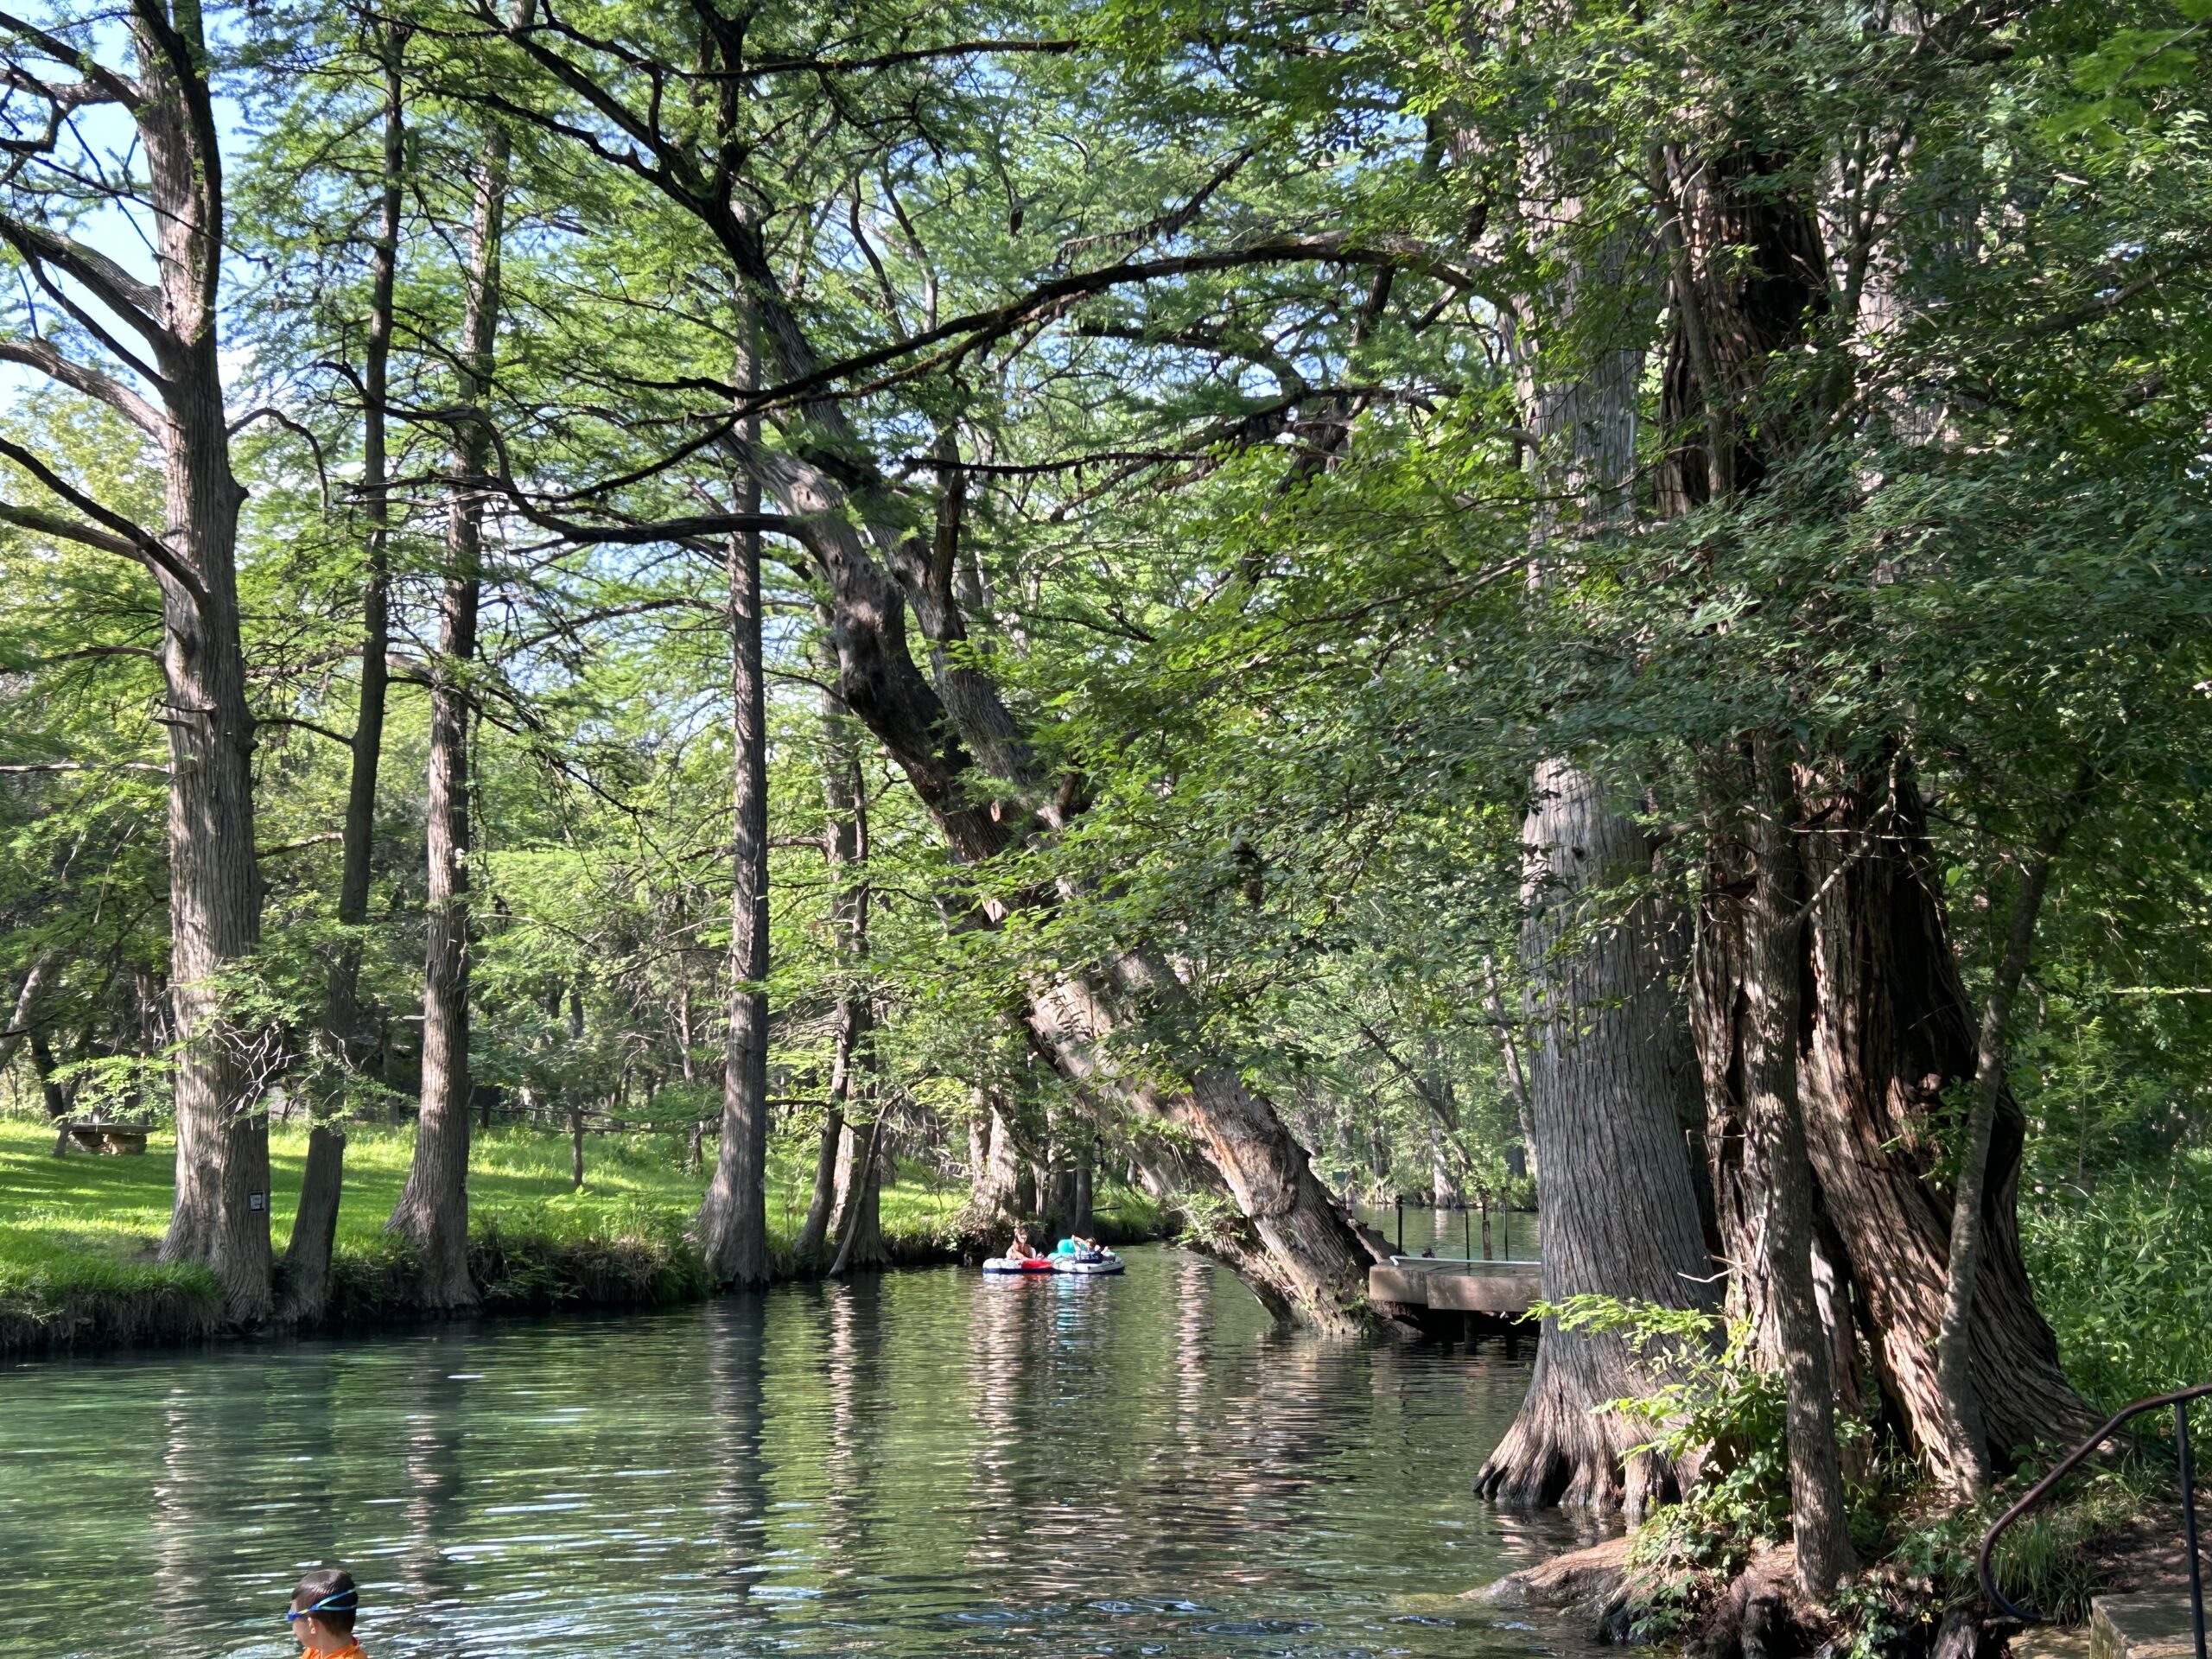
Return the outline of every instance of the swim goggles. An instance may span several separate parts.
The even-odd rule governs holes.
[[[356,1611],[358,1605],[358,1591],[349,1589],[329,1595],[305,1608],[288,1611],[284,1616],[288,1624],[305,1617],[327,1611]]]

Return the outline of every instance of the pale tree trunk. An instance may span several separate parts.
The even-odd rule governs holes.
[[[1011,844],[1017,819],[1057,830],[1072,809],[1060,779],[1046,775],[995,683],[967,652],[965,623],[951,590],[958,563],[963,474],[950,457],[934,535],[912,535],[898,512],[870,492],[849,493],[829,472],[788,449],[765,454],[734,439],[734,447],[786,513],[810,523],[812,547],[832,594],[843,700],[901,766],[958,857],[974,864],[995,856]],[[1366,1272],[1373,1259],[1347,1218],[1311,1173],[1307,1159],[1267,1099],[1202,1054],[1174,1067],[1182,1094],[1173,1108],[1247,1221],[1255,1255],[1232,1261],[1241,1274],[1254,1267],[1269,1281],[1262,1299],[1322,1327],[1346,1331],[1366,1324]],[[1140,1022],[1155,1007],[1187,1001],[1188,993],[1158,959],[1135,952],[1077,980],[1038,987],[1027,1021],[1033,1038],[1048,1051],[1073,1041],[1055,1060],[1096,1092],[1124,1098],[1141,1114],[1157,1116],[1168,1103],[1151,1080],[1123,1077],[1118,1056],[1100,1051],[1093,1036]],[[766,359],[783,379],[811,377],[820,364],[781,291],[753,226],[717,211],[707,214],[756,305]],[[798,413],[826,453],[858,455],[862,449],[841,404],[827,397],[807,400]],[[910,651],[906,619],[910,604],[927,643],[936,677],[925,677]],[[975,787],[976,769],[996,780],[989,792]],[[1065,997],[1084,1014],[1073,1022],[1057,1003]],[[1008,811],[1008,794],[1033,804]]]
[[[1018,1188],[1025,1164],[998,1098],[979,1085],[974,1101],[982,1158],[971,1181],[970,1195],[959,1226],[963,1237],[994,1251],[1002,1249],[1013,1226],[1027,1217]]]
[[[482,422],[464,418],[455,423],[439,649],[433,668],[427,815],[426,944],[421,1104],[417,1138],[408,1179],[389,1225],[415,1245],[422,1257],[421,1301],[431,1310],[472,1307],[478,1299],[468,1269],[467,1173],[473,1091],[469,1051],[470,810],[468,762],[473,692],[468,683],[477,652],[485,497],[475,480],[484,475],[491,450]],[[480,408],[490,392],[501,302],[500,264],[510,156],[509,137],[495,125],[485,142],[475,186],[458,388],[461,404]],[[515,11],[525,18],[531,0],[516,0]]]
[[[1815,1295],[1814,1198],[1798,1088],[1802,886],[1792,775],[1780,738],[1762,732],[1751,738],[1749,815],[1753,877],[1746,930],[1751,947],[1741,995],[1745,1004],[1743,1093],[1749,1132],[1749,1180],[1759,1207],[1765,1273],[1772,1290],[1786,1393],[1786,1422],[1797,1584],[1814,1600],[1824,1602],[1854,1565],[1837,1446],[1828,1335]]]
[[[858,751],[848,717],[834,691],[824,689],[822,698],[826,822],[823,845],[832,891],[832,923],[841,972],[829,1095],[809,1208],[794,1255],[804,1270],[813,1271],[820,1266],[836,1199],[838,1163],[860,1046],[868,1035],[871,1006],[860,977],[866,954],[868,906],[867,802]]]
[[[1379,1257],[1312,1171],[1310,1159],[1267,1100],[1227,1068],[1193,1065],[1173,1077],[1174,1091],[1123,1075],[1103,1051],[1107,1039],[1146,1006],[1175,1007],[1187,1001],[1187,994],[1164,964],[1147,953],[1121,957],[1102,975],[1033,987],[1027,1019],[1034,1039],[1064,1072],[1085,1090],[1115,1092],[1135,1114],[1188,1135],[1246,1226],[1205,1242],[1237,1272],[1274,1312],[1328,1332],[1350,1334],[1368,1325],[1367,1271]]]
[[[1972,1366],[1971,1318],[1987,1238],[1984,1213],[1992,1143],[2005,1078],[2008,1031],[2018,992],[2028,968],[2039,912],[2055,862],[2074,824],[2088,781],[2087,777],[2067,798],[2025,856],[2012,899],[2002,950],[1985,1001],[1976,1048],[1973,1096],[1952,1208],[1943,1300],[1936,1342],[1936,1387],[1944,1437],[1940,1456],[1950,1483],[1970,1497],[1987,1491],[1993,1471]]]
[[[1524,829],[1528,917],[1525,951],[1538,992],[1529,1080],[1540,1181],[1539,1226],[1545,1300],[1596,1294],[1685,1309],[1712,1306],[1716,1299],[1676,1108],[1680,1048],[1662,922],[1648,894],[1609,914],[1606,891],[1648,880],[1652,852],[1639,828],[1605,799],[1587,773],[1554,761],[1538,769],[1535,798]],[[1630,1452],[1650,1439],[1646,1426],[1605,1408],[1607,1401],[1649,1394],[1661,1377],[1636,1358],[1620,1335],[1545,1322],[1529,1395],[1514,1425],[1478,1478],[1482,1494],[1516,1504],[1566,1503],[1640,1513],[1678,1491],[1681,1474],[1656,1453]]]
[[[742,1289],[768,1282],[766,1187],[769,1016],[766,984],[770,965],[766,708],[761,617],[760,536],[747,530],[728,540],[728,617],[732,637],[733,893],[723,1106],[716,1166],[696,1219],[696,1232],[709,1271],[717,1283]],[[743,474],[738,512],[759,513],[761,489],[749,469]],[[753,351],[748,343],[739,363],[738,385],[748,390],[757,378]],[[757,423],[749,422],[748,440],[757,435]]]
[[[874,1121],[858,1125],[849,1118],[842,1137],[837,1173],[838,1197],[834,1226],[839,1243],[829,1273],[833,1276],[886,1267],[890,1262],[880,1232],[880,1196],[885,1110],[879,1088],[869,1087]]]
[[[1590,1294],[1679,1308],[1709,1308],[1717,1300],[1680,1108],[1693,1062],[1673,983],[1677,931],[1649,886],[1655,849],[1601,781],[1563,757],[1537,766],[1523,830],[1523,959],[1529,1010],[1525,1076],[1546,1301]],[[1678,1491],[1681,1474],[1656,1452],[1630,1453],[1649,1438],[1643,1427],[1604,1408],[1610,1400],[1649,1394],[1662,1379],[1662,1357],[1641,1363],[1618,1333],[1545,1322],[1529,1393],[1513,1427],[1478,1476],[1478,1491],[1504,1502],[1646,1510]],[[1635,398],[1643,359],[1640,349],[1600,346],[1579,362],[1573,350],[1516,324],[1522,403],[1538,442],[1530,472],[1538,496],[1531,529],[1541,586],[1581,539],[1625,525],[1636,459]],[[1618,237],[1577,253],[1556,290],[1545,296],[1564,340],[1576,324],[1600,327],[1622,290],[1640,283],[1636,250]],[[1552,197],[1560,157],[1544,146],[1529,160],[1531,194]],[[1572,223],[1580,207],[1570,200],[1560,211]]]
[[[321,1040],[326,1065],[349,1073],[359,1065],[359,982],[362,948],[356,932],[367,920],[375,811],[388,681],[389,619],[389,482],[387,474],[387,388],[404,181],[404,133],[400,35],[394,29],[384,42],[385,116],[378,228],[372,255],[371,297],[363,375],[364,422],[361,493],[367,526],[359,702],[351,746],[347,799],[341,830],[341,868],[336,918],[344,933],[335,946],[327,976]],[[327,1304],[331,1262],[342,1191],[345,1134],[340,1116],[346,1093],[342,1084],[315,1112],[310,1126],[301,1192],[283,1265],[286,1315],[307,1322],[320,1319]]]
[[[0,1075],[7,1072],[25,1039],[33,1034],[39,1022],[39,1006],[49,986],[56,981],[63,961],[60,952],[51,949],[41,950],[27,969],[16,998],[13,1014],[7,1030],[0,1034]]]

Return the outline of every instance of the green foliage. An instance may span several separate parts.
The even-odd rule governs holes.
[[[2160,1169],[2113,1171],[2089,1185],[2054,1185],[2032,1195],[2024,1215],[2024,1242],[2044,1308],[2054,1328],[2069,1378],[2092,1400],[2109,1408],[2151,1394],[2212,1379],[2212,1167],[2202,1151],[2190,1151]]]
[[[1649,1395],[1614,1401],[1608,1407],[1648,1424],[1651,1437],[1637,1450],[1660,1452],[1686,1474],[1684,1501],[1662,1510],[1639,1531],[1633,1555],[1653,1586],[1638,1615],[1637,1638],[1660,1641],[1680,1631],[1698,1585],[1732,1577],[1747,1562],[1753,1546],[1788,1536],[1790,1493],[1783,1383],[1779,1372],[1759,1365],[1746,1325],[1708,1313],[1581,1294],[1535,1310],[1566,1328],[1611,1333],[1621,1338],[1657,1382]]]

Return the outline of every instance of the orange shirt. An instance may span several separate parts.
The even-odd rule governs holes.
[[[366,1659],[364,1652],[357,1640],[351,1640],[346,1647],[340,1649],[318,1652],[314,1649],[302,1649],[302,1659],[309,1659],[309,1656],[313,1656],[313,1659]]]

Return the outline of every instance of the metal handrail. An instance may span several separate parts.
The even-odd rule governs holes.
[[[1993,1550],[1999,1536],[2127,1422],[2143,1413],[2168,1406],[2173,1408],[2196,1657],[2208,1659],[2205,1619],[2188,1414],[2190,1402],[2212,1395],[2212,1382],[2141,1399],[2122,1408],[2057,1464],[1997,1519],[1984,1535],[1978,1555],[1979,1579],[1986,1598],[2005,1614],[2027,1624],[2044,1622],[2044,1616],[2013,1602],[1997,1588],[1993,1568]]]

